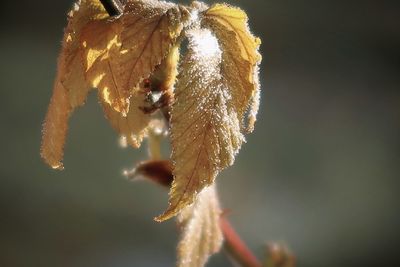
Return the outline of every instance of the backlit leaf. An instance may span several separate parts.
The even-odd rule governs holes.
[[[124,14],[117,18],[107,19],[90,23],[85,29],[82,35],[82,42],[86,48],[84,58],[88,79],[94,87],[99,89],[100,97],[114,109],[125,116],[129,109],[129,99],[141,81],[149,76],[169,53],[179,37],[188,14],[185,9],[172,4],[156,1],[129,1],[125,7]]]
[[[232,164],[235,156],[243,141],[243,136],[240,131],[240,124],[235,106],[231,105],[232,97],[220,72],[221,58],[221,52],[216,39],[209,30],[193,30],[187,33],[189,40],[189,50],[182,64],[175,91],[175,98],[171,113],[171,134],[173,169],[174,179],[170,193],[169,207],[165,213],[155,219],[159,221],[165,220],[177,214],[180,210],[193,202],[197,194],[204,188],[212,184],[219,171]]]
[[[124,116],[120,113],[114,110],[108,103],[102,102],[103,109],[106,117],[110,122],[112,126],[118,133],[126,139],[127,143],[136,148],[140,146],[141,143],[146,132],[146,129],[151,119],[151,114],[145,114],[141,108],[146,105],[146,95],[138,90],[134,94],[130,99],[130,105],[129,112]]]
[[[83,66],[80,59],[81,55],[79,37],[82,27],[91,20],[104,18],[107,14],[99,1],[93,0],[83,0],[76,3],[68,15],[68,24],[64,32],[62,48],[58,59],[57,74],[54,84],[53,93],[43,126],[43,132],[41,150],[41,155],[45,162],[54,168],[61,169],[63,168],[62,162],[63,152],[67,131],[69,117],[74,108],[83,104],[85,100],[90,87],[86,82],[84,76]]]
[[[180,35],[183,28],[184,22],[187,18],[188,14],[186,10],[173,4],[167,4],[162,1],[132,1],[127,4],[122,19],[123,29],[121,36],[122,50],[118,59],[119,69],[119,81],[121,82],[123,90],[130,93],[133,88],[145,78],[148,78],[155,69],[170,52]]]
[[[182,230],[181,237],[177,250],[178,250],[178,267],[200,267],[204,266],[210,256],[218,252],[222,246],[223,238],[222,232],[220,226],[221,209],[219,203],[215,186],[214,184],[201,192],[196,200],[192,205],[185,208],[178,216],[178,222]]]
[[[212,196],[205,200],[210,191],[214,192],[213,183],[218,173],[233,164],[236,154],[244,141],[243,130],[252,131],[258,110],[260,94],[258,76],[258,66],[262,58],[258,52],[261,41],[250,33],[246,13],[239,9],[225,4],[217,4],[210,7],[195,0],[190,7],[154,0],[137,0],[121,1],[124,5],[123,13],[112,17],[108,15],[98,0],[80,0],[70,14],[58,63],[58,69],[52,98],[43,128],[42,157],[54,168],[62,168],[62,158],[69,117],[74,108],[83,104],[90,88],[98,88],[100,102],[111,125],[131,146],[138,147],[147,134],[152,160],[141,164],[140,174],[157,178],[156,170],[166,173],[172,169],[173,180],[170,192],[169,208],[155,220],[163,221],[181,212],[181,223],[185,229],[179,252],[180,266],[202,266],[208,257],[220,247],[204,233],[214,232],[218,236],[215,224],[218,205],[212,203]],[[170,134],[172,149],[172,165],[165,165],[159,148],[161,135],[153,135],[151,123],[156,115],[152,114],[161,109]],[[189,41],[186,57],[179,63],[180,44],[185,36]],[[189,245],[188,240],[198,240]],[[209,214],[205,217],[207,204]],[[171,176],[163,175],[171,181]]]
[[[123,91],[119,78],[118,56],[120,52],[121,44],[119,39],[119,35],[122,30],[122,25],[120,20],[107,18],[105,19],[91,22],[82,30],[81,41],[84,47],[83,60],[85,66],[86,76],[92,87],[94,87],[98,89],[99,96],[103,102],[107,104],[116,111],[126,115],[129,109],[129,98],[130,96]]]
[[[204,12],[203,25],[213,30],[217,37],[221,46],[223,53],[222,75],[225,77],[228,86],[232,93],[233,101],[238,111],[239,117],[241,121],[251,102],[252,102],[249,114],[249,121],[247,127],[247,131],[253,131],[256,112],[258,111],[259,97],[258,65],[261,60],[261,56],[258,52],[258,48],[261,43],[260,39],[253,36],[249,31],[247,15],[243,10],[223,4],[215,4]]]

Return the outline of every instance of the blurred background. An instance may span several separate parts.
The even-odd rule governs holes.
[[[231,210],[230,219],[243,238],[259,257],[263,256],[267,241],[281,241],[288,245],[298,258],[298,267],[399,266],[400,189],[400,1],[333,1],[233,0],[228,2],[243,8],[249,13],[252,31],[261,37],[263,61],[261,69],[262,103],[255,132],[249,136],[233,166],[219,175],[219,189],[224,207]],[[2,1],[1,8],[0,114],[2,124],[0,134],[0,266],[11,267],[40,266],[108,267],[149,266],[174,266],[178,234],[174,222],[156,224],[152,219],[167,207],[167,191],[147,182],[127,182],[120,173],[145,157],[145,150],[120,149],[116,135],[106,121],[93,92],[86,105],[75,113],[71,120],[65,155],[65,171],[53,171],[41,161],[39,154],[41,126],[51,94],[66,15],[73,1],[22,1]],[[208,266],[231,266],[222,253],[212,258]]]

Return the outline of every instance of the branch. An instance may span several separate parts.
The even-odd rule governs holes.
[[[122,3],[118,0],[100,0],[100,1],[110,16],[115,16],[119,15],[123,13],[123,7]]]
[[[240,266],[245,267],[262,267],[261,263],[259,261],[248,248],[245,243],[244,243],[226,218],[222,215],[220,222],[221,227],[224,237],[224,247],[227,252]]]

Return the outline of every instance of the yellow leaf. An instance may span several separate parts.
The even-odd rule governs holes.
[[[173,85],[174,86],[178,72],[177,68],[180,56],[180,52],[179,49],[180,43],[176,43],[171,49],[167,56],[155,70],[151,75],[150,79],[152,90],[156,89],[157,91],[169,94],[172,98]]]
[[[119,56],[121,47],[119,36],[122,30],[122,25],[120,19],[111,19],[107,18],[102,20],[98,20],[88,23],[82,31],[81,38],[81,42],[84,48],[83,57],[83,61],[85,66],[86,76],[92,87],[97,88],[101,101],[107,104],[116,111],[126,115],[129,110],[129,96],[128,92],[123,90],[120,80],[118,56]]]
[[[150,120],[151,116],[139,109],[148,106],[145,93],[142,82],[130,92],[124,91],[121,81],[123,78],[120,74],[120,60],[124,55],[120,53],[121,45],[119,38],[122,27],[121,21],[112,19],[105,19],[91,22],[85,27],[82,33],[81,40],[85,47],[84,52],[84,60],[87,78],[93,87],[99,88],[99,98],[103,105],[104,112],[114,128],[122,135],[126,138],[127,142],[134,147],[139,147],[143,139],[145,133],[145,129]],[[155,67],[154,73],[149,77],[153,86],[166,93],[171,94],[172,87],[175,81],[177,65],[179,57],[178,50],[179,45],[174,45],[169,50],[165,58],[163,57],[161,64]]]
[[[120,113],[116,111],[109,105],[101,100],[100,101],[102,104],[104,112],[106,117],[110,122],[113,128],[124,138],[126,138],[127,143],[136,148],[139,147],[146,133],[146,129],[151,119],[151,114],[145,114],[142,109],[146,104],[146,96],[144,92],[137,90],[134,94],[130,99],[130,105],[129,112],[124,116]]]
[[[241,122],[245,113],[248,109],[251,101],[252,105],[249,112],[249,121],[246,129],[251,132],[254,128],[255,116],[258,110],[259,89],[258,76],[258,65],[261,60],[261,56],[258,51],[261,42],[259,38],[253,36],[249,31],[247,15],[243,10],[223,4],[215,4],[204,12],[203,25],[212,29],[218,38],[223,52],[222,74],[226,78],[228,86],[231,90],[235,105],[238,111]]]
[[[41,150],[41,155],[45,162],[54,168],[61,169],[63,168],[62,162],[63,152],[68,125],[68,120],[70,115],[74,108],[83,104],[85,100],[90,87],[86,82],[84,77],[83,66],[81,60],[81,53],[79,39],[79,35],[83,26],[89,21],[107,16],[107,14],[99,1],[93,0],[83,0],[77,2],[68,15],[68,24],[64,32],[62,48],[58,61],[57,72],[56,78],[54,83],[53,94],[43,126],[43,132]]]
[[[163,221],[177,214],[180,210],[193,202],[197,193],[207,186],[211,185],[219,171],[232,164],[235,156],[243,141],[243,136],[240,131],[240,125],[236,107],[231,105],[232,97],[220,72],[221,58],[221,52],[216,39],[209,30],[192,30],[187,33],[189,40],[189,50],[181,67],[182,71],[179,75],[175,91],[175,98],[171,113],[171,128],[172,158],[174,166],[174,179],[170,193],[169,209],[155,220]]]
[[[156,1],[129,1],[125,7],[124,14],[115,19],[105,19],[101,21],[95,21],[86,26],[82,36],[82,43],[86,47],[84,59],[88,79],[93,87],[98,87],[101,98],[113,108],[125,116],[129,109],[129,99],[141,81],[149,76],[170,52],[181,32],[185,21],[188,16],[186,9],[174,5]]]
[[[187,18],[187,11],[173,4],[169,4],[159,1],[134,1],[128,3],[125,8],[125,14],[122,18],[123,27],[124,29],[121,34],[122,51],[119,61],[120,69],[120,80],[126,90],[129,91],[137,85],[142,79],[147,78],[170,52],[180,35],[183,28],[184,22]]]
[[[206,188],[199,194],[197,199],[191,206],[187,207],[179,214],[177,218],[182,230],[181,238],[177,248],[178,252],[178,267],[200,267],[204,266],[210,256],[218,252],[222,246],[223,236],[220,226],[221,209],[219,203],[216,190],[215,185],[209,186],[211,187]]]
[[[41,155],[45,162],[53,168],[58,169],[63,169],[63,165],[61,161],[63,157],[63,152],[64,146],[68,125],[68,120],[71,110],[71,106],[68,100],[68,97],[64,88],[58,85],[54,88],[52,97],[49,105],[48,110],[43,126],[43,132],[41,148]]]

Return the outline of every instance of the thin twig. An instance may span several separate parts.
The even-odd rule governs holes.
[[[241,267],[260,267],[262,266],[259,261],[248,248],[226,218],[222,215],[220,222],[221,227],[224,237],[224,247],[227,252]]]
[[[122,14],[123,10],[123,6],[121,2],[118,0],[100,0],[100,1],[110,16],[116,16]]]

